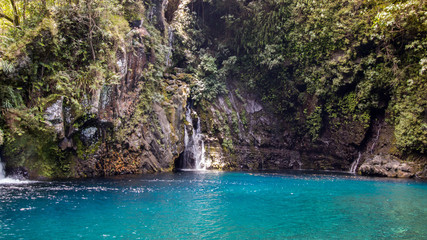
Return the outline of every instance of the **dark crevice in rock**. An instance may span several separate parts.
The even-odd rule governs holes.
[[[178,170],[183,168],[184,164],[184,151],[180,153],[178,157],[174,160],[174,166],[173,170],[175,171],[179,171]]]
[[[354,145],[355,148],[360,152],[364,152],[368,151],[368,144],[373,140],[371,139],[376,138],[379,133],[378,128],[381,128],[385,120],[385,109],[381,109],[375,111],[370,114],[371,117],[368,129],[366,130],[365,135],[363,139],[359,145]]]
[[[165,17],[167,22],[170,24],[172,22],[174,15],[175,12],[178,8],[181,1],[179,0],[169,0],[168,3],[165,13]]]
[[[358,147],[356,144],[355,148],[359,151],[363,151],[366,150],[367,144],[373,136],[374,130],[373,131],[374,127],[375,121],[374,119],[371,119],[369,126],[365,133],[365,135],[362,141]]]

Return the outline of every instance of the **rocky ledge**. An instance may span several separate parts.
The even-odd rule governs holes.
[[[426,169],[423,171],[419,171],[419,166],[415,163],[407,163],[401,162],[392,156],[388,155],[384,156],[376,155],[372,158],[367,160],[360,166],[359,170],[362,175],[369,176],[391,177],[396,178],[410,178],[415,177],[426,178]]]

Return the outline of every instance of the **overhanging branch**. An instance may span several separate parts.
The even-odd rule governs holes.
[[[2,13],[0,13],[0,18],[6,19],[7,20],[11,22],[12,23],[14,23],[13,19],[6,15]]]

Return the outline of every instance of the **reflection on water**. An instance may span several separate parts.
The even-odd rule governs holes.
[[[335,173],[321,173],[301,171],[282,173],[253,172],[249,173],[198,172],[185,172],[140,176],[131,176],[100,179],[48,182],[32,182],[25,184],[0,184],[0,239],[74,239],[78,238],[91,239],[117,238],[134,239],[197,239],[214,238],[237,239],[281,239],[285,238],[308,239],[316,238],[323,239],[335,238],[340,239],[427,239],[427,233],[427,183],[407,180],[373,179]]]

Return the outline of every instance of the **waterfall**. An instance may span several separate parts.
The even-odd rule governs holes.
[[[0,184],[23,184],[32,183],[36,181],[31,181],[20,179],[17,176],[7,177],[6,176],[4,168],[5,167],[5,163],[1,162],[1,157],[0,160]]]
[[[376,136],[373,143],[372,144],[370,149],[370,153],[372,154],[375,147],[378,141],[382,125],[381,127],[381,124],[379,124],[379,125]]]
[[[204,137],[201,130],[200,118],[196,115],[198,114],[192,110],[190,106],[187,106],[186,113],[186,119],[187,123],[185,127],[184,138],[184,145],[185,147],[182,160],[181,167],[182,170],[206,170],[205,158],[204,141],[203,139]],[[197,117],[197,121],[195,127],[193,122],[192,114]]]
[[[355,174],[356,172],[356,170],[358,166],[359,162],[361,158],[361,152],[358,153],[358,158],[351,164],[350,171],[348,172]]]
[[[166,55],[166,66],[169,67],[172,65],[172,59],[171,61],[172,56],[173,46],[174,33],[173,31],[174,29],[170,26],[168,26],[168,51]]]
[[[4,163],[1,162],[1,158],[0,160],[0,180],[4,179],[5,177],[5,173],[3,167],[4,169]]]

